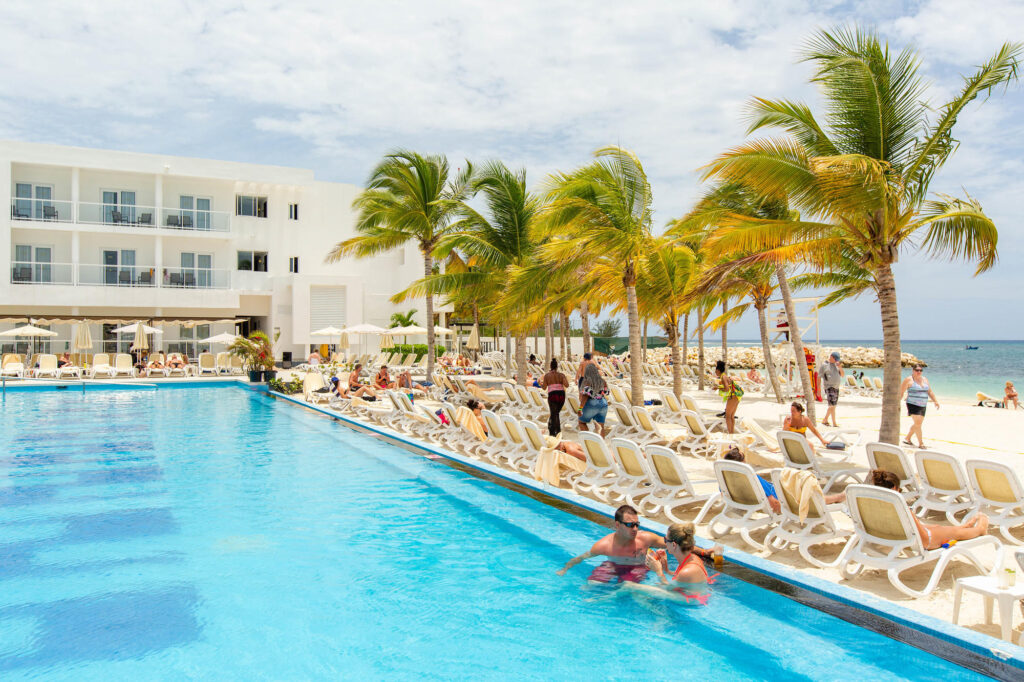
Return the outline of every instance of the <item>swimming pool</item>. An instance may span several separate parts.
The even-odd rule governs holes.
[[[154,679],[192,677],[279,679],[382,677],[567,679],[600,678],[972,679],[981,676],[936,657],[725,575],[719,579],[709,607],[694,608],[584,584],[592,561],[560,579],[553,572],[606,531],[593,523],[291,406],[237,387],[8,393],[0,413],[0,679]]]

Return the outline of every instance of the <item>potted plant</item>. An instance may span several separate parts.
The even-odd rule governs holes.
[[[228,348],[228,352],[241,358],[245,370],[248,374],[250,382],[256,383],[265,381],[275,376],[272,344],[266,333],[258,331],[251,333],[248,338],[239,337]]]

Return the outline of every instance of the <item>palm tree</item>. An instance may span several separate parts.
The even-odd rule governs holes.
[[[690,249],[664,237],[654,241],[643,262],[642,277],[638,279],[637,292],[641,311],[649,317],[660,320],[668,338],[672,358],[673,392],[679,398],[682,393],[682,361],[680,355],[680,333],[679,324],[688,306],[687,294],[693,272],[694,256]]]
[[[729,237],[728,231],[716,226],[746,220],[781,221],[795,218],[782,198],[765,198],[741,183],[733,182],[711,188],[690,213],[675,222],[669,232],[688,244],[700,243],[699,256],[719,262],[704,275],[710,282],[730,271],[766,262],[774,271],[786,314],[791,346],[806,399],[808,419],[815,420],[815,404],[809,397],[813,395],[809,370],[807,366],[799,325],[787,278],[785,263],[786,253],[778,251],[773,253],[743,252],[728,239],[723,239],[723,232]],[[776,382],[773,386],[778,396],[778,386]]]
[[[356,236],[338,243],[327,255],[326,261],[333,263],[353,254],[357,258],[370,257],[402,247],[410,241],[417,242],[423,258],[424,277],[430,277],[434,266],[434,251],[439,241],[450,232],[454,216],[454,207],[465,195],[467,182],[472,173],[472,166],[467,161],[466,168],[451,177],[447,159],[440,155],[424,156],[410,150],[399,150],[385,156],[371,174],[366,189],[353,201],[353,207],[358,213],[355,226]],[[433,376],[435,338],[432,296],[426,295],[427,356],[427,376]]]
[[[441,257],[457,252],[463,255],[469,267],[429,276],[414,283],[405,293],[409,295],[438,294],[461,296],[463,292],[471,291],[479,304],[489,312],[490,319],[502,319],[516,338],[516,361],[519,367],[518,380],[524,386],[526,381],[526,335],[537,325],[536,311],[529,300],[513,301],[503,309],[498,305],[509,300],[506,293],[510,279],[517,270],[532,263],[536,250],[531,234],[542,203],[539,198],[527,190],[525,169],[510,171],[502,162],[490,162],[481,167],[472,177],[467,198],[482,196],[485,211],[480,212],[464,200],[449,202],[459,219],[451,224],[449,232],[438,241],[434,251]]]
[[[547,199],[550,203],[545,213],[544,231],[546,235],[563,237],[541,247],[542,258],[557,263],[575,263],[588,259],[603,261],[615,270],[626,303],[630,342],[631,401],[635,404],[643,404],[640,323],[636,286],[643,259],[651,239],[652,192],[641,162],[633,153],[618,147],[611,146],[596,150],[594,162],[567,174],[559,173],[549,178]]]
[[[919,249],[931,257],[973,261],[979,274],[997,263],[997,229],[973,197],[929,196],[930,182],[959,144],[952,134],[959,116],[974,98],[991,94],[995,88],[1017,80],[1021,44],[1004,44],[988,61],[964,79],[961,91],[933,115],[924,95],[927,87],[918,73],[919,59],[909,48],[894,54],[876,35],[862,30],[818,31],[803,49],[803,59],[815,65],[814,83],[820,85],[826,106],[825,126],[818,122],[807,105],[784,100],[754,99],[750,132],[773,127],[786,131],[785,137],[753,140],[718,157],[706,168],[706,177],[742,182],[766,197],[786,197],[798,211],[817,220],[751,220],[744,216],[730,221],[731,234],[722,241],[741,252],[775,252],[774,258],[801,259],[825,271],[841,259],[841,245],[852,245],[863,257],[862,267],[872,273],[881,315],[884,350],[884,385],[880,441],[896,443],[899,431],[898,388],[901,377],[900,330],[892,265],[901,253]]]
[[[414,325],[415,322],[414,317],[417,310],[415,309],[411,309],[405,313],[396,312],[391,315],[390,320],[390,324],[392,328],[397,327],[406,327]]]

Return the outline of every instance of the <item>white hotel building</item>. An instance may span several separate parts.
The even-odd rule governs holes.
[[[323,263],[330,246],[354,234],[353,200],[360,187],[316,180],[311,170],[17,142],[0,142],[0,188],[7,188],[10,213],[1,223],[0,260],[8,265],[7,276],[0,280],[0,332],[30,320],[60,334],[36,348],[61,353],[73,339],[75,322],[90,320],[95,352],[126,352],[133,336],[110,333],[118,323],[144,320],[164,330],[152,339],[153,345],[170,351],[183,350],[192,355],[207,348],[196,340],[222,332],[261,330],[280,335],[276,348],[279,361],[285,351],[303,358],[310,345],[328,341],[309,332],[329,325],[344,327],[365,322],[385,327],[393,311],[424,305],[395,306],[387,299],[422,274],[422,260],[415,245],[371,259]],[[15,351],[15,339],[0,339],[0,350]],[[376,348],[377,339],[367,338],[366,350]],[[19,340],[17,350],[24,352],[29,340]]]

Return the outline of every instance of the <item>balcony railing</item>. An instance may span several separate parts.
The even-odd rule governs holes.
[[[74,222],[74,206],[72,202],[68,201],[45,199],[13,198],[11,204],[11,215],[14,220],[29,220],[49,222]]]
[[[139,205],[123,205],[83,202],[74,203],[69,201],[36,199],[16,199],[12,200],[12,219],[17,220],[105,225],[134,228],[157,228],[211,232],[230,232],[231,214],[227,212],[191,209],[176,209]]]
[[[158,268],[150,265],[121,265],[48,263],[13,262],[11,269],[11,283],[16,284],[52,284],[94,286],[174,288],[193,289],[231,289],[231,270],[226,269],[171,267]]]
[[[16,261],[11,263],[11,283],[16,284],[51,284],[66,285],[74,283],[73,270],[73,265],[65,263],[49,263]]]

